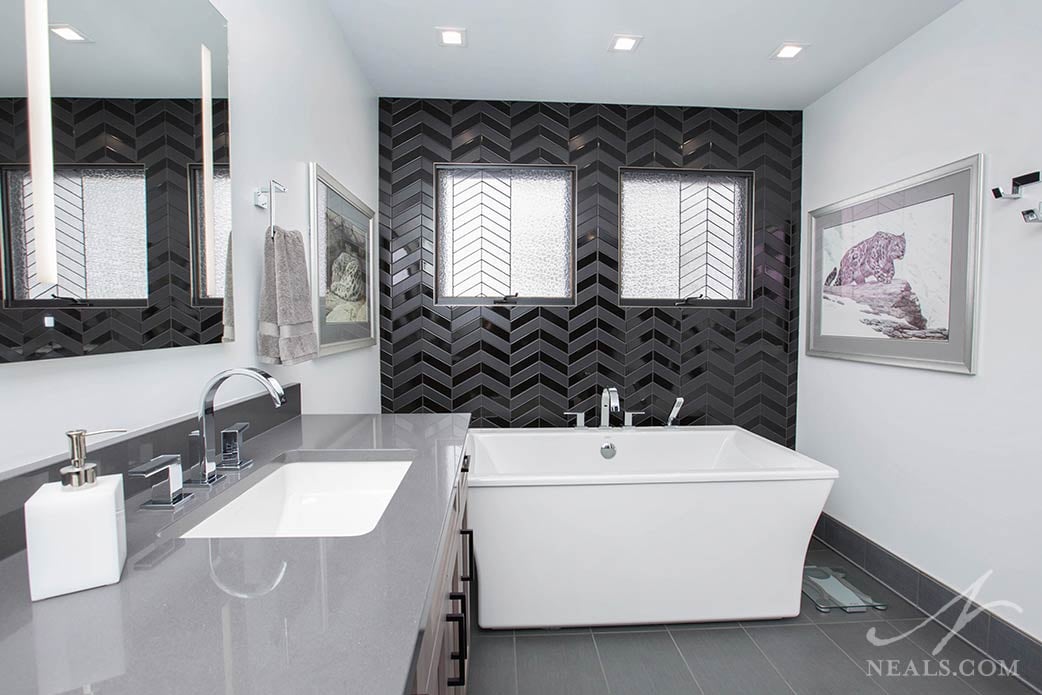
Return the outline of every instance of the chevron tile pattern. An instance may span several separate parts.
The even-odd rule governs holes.
[[[429,100],[387,98],[380,101],[380,310],[382,407],[386,412],[472,412],[476,426],[564,426],[566,410],[583,410],[595,425],[601,387],[619,385],[625,409],[647,411],[637,424],[662,423],[677,394],[687,398],[680,424],[737,424],[791,447],[795,441],[802,114],[798,112],[586,104]],[[440,162],[567,164],[576,166],[576,305],[572,307],[476,307],[436,305],[434,298],[435,200],[434,164]],[[619,307],[619,167],[754,170],[753,296],[751,309]]]
[[[197,99],[102,99],[64,98],[52,100],[56,164],[132,164],[145,166],[148,278],[148,306],[137,308],[0,308],[0,362],[20,361],[203,344],[220,342],[223,333],[221,301],[193,299],[189,166],[201,161],[201,106]],[[0,99],[0,165],[25,165],[28,161],[27,111],[25,99]],[[214,100],[215,155],[217,163],[228,163],[228,100]],[[44,328],[44,315],[54,316],[55,328]]]
[[[511,180],[509,172],[473,168],[449,170],[442,174],[451,177],[445,185],[448,207],[446,218],[451,221],[451,228],[446,230],[451,281],[443,285],[446,297],[501,297],[511,293]]]
[[[698,295],[711,300],[743,299],[739,285],[745,256],[741,236],[744,232],[741,182],[727,176],[716,180],[701,176],[683,176],[680,182],[680,299]]]

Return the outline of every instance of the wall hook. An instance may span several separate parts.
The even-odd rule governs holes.
[[[1036,171],[1030,173],[1015,177],[1011,180],[1011,190],[1008,194],[1000,187],[996,187],[991,190],[995,199],[1018,199],[1022,197],[1021,189],[1027,185],[1038,183],[1042,180],[1042,172]],[[1024,221],[1028,221],[1026,217]]]
[[[254,190],[254,205],[259,208],[267,209],[269,213],[269,227],[274,238],[274,206],[272,198],[272,194],[277,193],[284,193],[288,191],[285,186],[275,180],[271,179],[267,188],[258,188]]]

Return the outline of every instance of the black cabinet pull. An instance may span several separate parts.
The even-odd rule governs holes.
[[[475,574],[474,546],[473,545],[473,529],[461,529],[460,533],[466,541],[464,551],[466,555],[467,569],[467,574],[460,577],[462,582],[470,582]]]
[[[465,454],[462,461],[461,471],[464,473],[470,473],[470,454]]]
[[[449,594],[450,600],[459,601],[461,605],[461,612],[447,614],[446,618],[448,622],[458,624],[458,649],[450,653],[450,660],[458,661],[458,676],[449,678],[446,683],[450,687],[462,687],[466,685],[466,662],[468,654],[467,602],[465,592],[453,592]]]
[[[464,660],[468,658],[468,649],[469,645],[467,619],[467,597],[465,592],[451,592],[449,596],[451,600],[460,602],[461,610],[460,614],[464,617],[460,625],[461,635],[459,649],[461,656]]]
[[[461,687],[466,685],[465,680],[465,665],[464,658],[461,651],[452,651],[449,659],[458,662],[458,677],[448,677],[447,684],[450,687]],[[462,646],[462,639],[466,617],[460,613],[451,613],[446,616],[448,622],[454,622],[458,623],[460,632],[460,641]]]

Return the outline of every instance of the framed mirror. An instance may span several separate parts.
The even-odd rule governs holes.
[[[320,356],[376,345],[376,313],[377,307],[374,241],[376,225],[374,212],[317,164],[311,163],[309,167],[311,222],[312,293]]]
[[[38,0],[4,3],[0,21],[4,59],[0,81],[0,258],[3,278],[0,311],[0,363],[221,342],[231,227],[227,23],[208,0]]]

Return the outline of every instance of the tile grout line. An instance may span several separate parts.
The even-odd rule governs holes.
[[[666,631],[680,656],[685,666],[692,678],[701,695],[705,695],[705,693],[686,658],[676,641],[672,631],[667,624],[666,626]]]
[[[871,676],[855,659],[824,631],[820,625],[814,624],[815,628],[845,656],[849,659],[861,673],[880,690],[888,695],[890,695],[888,690],[882,686],[879,682],[871,677]]]
[[[611,687],[608,681],[605,668],[598,648],[596,637],[591,629],[590,635],[595,651],[607,691],[608,695],[611,695]]]
[[[739,626],[757,649],[764,657],[767,662],[775,671],[794,695],[798,695],[796,690],[794,688],[758,643],[745,626],[740,624]]]
[[[520,695],[519,678],[519,669],[517,653],[517,636],[516,631],[512,631],[512,642],[514,658],[513,660],[514,672],[515,695]]]

